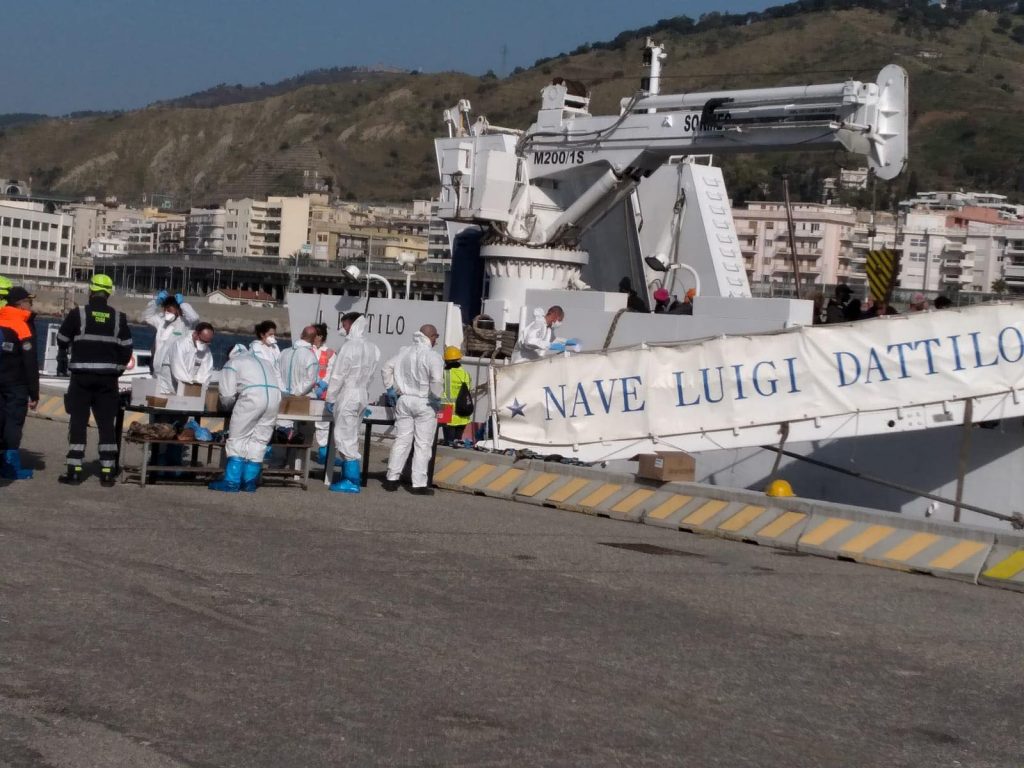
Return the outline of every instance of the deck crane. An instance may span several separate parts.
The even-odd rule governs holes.
[[[470,102],[463,100],[444,113],[449,136],[435,141],[442,188],[438,208],[440,219],[479,226],[483,231],[480,255],[486,265],[491,313],[498,304],[514,323],[529,289],[584,288],[581,272],[590,259],[580,240],[621,202],[638,208],[637,188],[680,156],[778,151],[845,150],[864,157],[879,179],[892,179],[904,169],[907,156],[908,83],[906,72],[896,64],[883,67],[875,82],[848,81],[835,84],[672,94],[658,92],[664,49],[648,40],[644,58],[651,71],[642,91],[622,100],[619,115],[591,115],[589,92],[580,84],[558,78],[541,90],[542,102],[536,121],[526,132],[492,125],[483,116],[472,122]],[[716,247],[714,226],[708,225],[705,272],[717,278],[719,295],[750,296],[739,247]],[[736,240],[728,198],[717,167],[700,178],[687,178],[687,184],[704,186],[701,203],[706,217],[718,217]]]

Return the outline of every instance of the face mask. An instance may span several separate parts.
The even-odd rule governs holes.
[[[343,328],[339,332],[342,338],[348,337],[349,331]]]
[[[166,322],[170,323],[177,319],[177,315],[172,312],[165,312],[163,316]]]
[[[195,345],[198,352],[205,352],[208,348],[208,344],[204,342],[200,341],[195,341]]]
[[[561,326],[562,322],[563,321],[556,320],[551,324],[551,328],[555,329]]]
[[[276,344],[276,336],[272,335],[268,335],[265,339],[265,344],[269,346]]]

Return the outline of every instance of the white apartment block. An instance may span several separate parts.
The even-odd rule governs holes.
[[[44,204],[3,200],[0,204],[0,273],[16,282],[22,278],[47,279],[70,279],[73,257],[73,217],[67,213],[47,213]]]
[[[946,211],[959,210],[965,207],[987,208],[997,211],[1002,218],[1010,221],[1024,218],[1024,206],[1008,202],[1007,196],[993,193],[954,191],[933,191],[920,193],[915,197],[899,202],[900,208],[906,210],[918,209],[936,211]]]
[[[226,210],[222,208],[192,208],[187,216],[185,231],[185,251],[190,254],[208,257],[219,257],[224,255],[224,247],[226,216]]]
[[[246,198],[239,200],[228,200],[225,205],[224,255],[229,258],[257,258],[290,259],[299,254],[308,243],[310,201],[309,197],[290,197],[270,196],[265,201]]]

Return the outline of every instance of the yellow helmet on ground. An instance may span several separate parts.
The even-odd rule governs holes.
[[[108,275],[102,274],[95,274],[90,281],[90,292],[105,292],[108,294],[112,294],[114,290],[114,285],[113,281]]]
[[[445,362],[452,361],[461,360],[462,356],[461,350],[453,346],[447,346],[444,351],[443,358]]]
[[[791,497],[795,496],[792,487],[788,481],[780,479],[775,479],[765,489],[766,495],[770,497]]]

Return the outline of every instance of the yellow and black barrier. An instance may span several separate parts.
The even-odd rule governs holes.
[[[1024,591],[1024,534],[991,532],[963,525],[910,518],[893,513],[807,499],[770,497],[757,492],[692,483],[659,483],[590,468],[535,460],[519,460],[500,454],[439,448],[434,480],[439,487],[520,501],[535,505],[602,516],[900,570]]]

